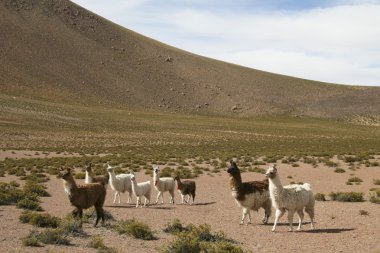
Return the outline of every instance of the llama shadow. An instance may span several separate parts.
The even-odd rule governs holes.
[[[194,203],[193,206],[197,206],[200,205],[198,206],[211,205],[217,203],[214,201],[215,202],[211,202],[199,203]]]
[[[120,209],[118,208],[122,209],[135,208],[136,208],[134,203],[134,205],[130,205],[126,204],[128,205],[104,205],[104,207],[111,208],[115,208]]]
[[[155,209],[164,210],[170,210],[175,209],[173,207],[159,206],[155,205],[151,205],[147,208]]]
[[[328,228],[324,229],[320,229],[308,230],[303,230],[298,232],[309,233],[339,233],[351,231],[356,230],[353,228],[332,228],[330,229]]]

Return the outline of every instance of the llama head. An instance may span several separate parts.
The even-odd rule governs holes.
[[[265,174],[266,177],[268,178],[272,178],[276,177],[277,173],[277,168],[276,164],[271,164],[273,165],[270,165]]]
[[[66,181],[67,181],[71,178],[72,178],[71,168],[67,168],[62,175],[62,179]],[[63,169],[62,167],[61,170]]]
[[[237,175],[240,174],[240,171],[236,164],[232,159],[230,162],[230,164],[231,164],[227,171],[231,176]]]
[[[136,179],[134,174],[132,174],[130,178],[131,181],[135,181]]]
[[[86,167],[86,171],[88,172],[92,172],[92,163],[89,163]]]
[[[153,172],[156,176],[159,172],[159,166],[155,165],[157,166],[153,166]]]
[[[107,163],[108,168],[107,166],[107,172],[113,172],[113,167],[108,164]]]

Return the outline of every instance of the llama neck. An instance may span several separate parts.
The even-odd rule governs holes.
[[[86,171],[86,174],[85,179],[86,183],[91,183],[92,181],[92,173],[88,171]]]
[[[116,180],[116,176],[114,172],[107,172],[109,173],[109,177],[110,181],[111,181],[115,182]]]
[[[73,196],[73,195],[78,188],[76,184],[76,183],[73,178],[70,179],[66,181],[65,179],[64,184],[64,189],[67,195],[69,196]]]
[[[154,174],[153,177],[153,179],[154,185],[158,185],[159,183],[160,178],[158,174]]]
[[[238,175],[235,175],[231,177],[230,178],[230,188],[233,190],[237,190],[242,183],[241,175],[240,174],[236,174]]]
[[[181,189],[183,185],[180,179],[178,179],[180,178],[176,179],[177,183],[177,189]]]
[[[278,175],[277,175],[273,178],[269,178],[269,185],[270,189],[277,189],[278,191],[282,191],[283,189],[283,187],[281,183],[280,179]]]

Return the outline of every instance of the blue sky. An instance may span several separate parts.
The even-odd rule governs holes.
[[[326,82],[346,84],[380,86],[380,0],[330,0],[313,1],[267,0],[192,0],[115,0],[111,1],[99,0],[74,0],[74,2],[112,21],[132,30],[170,45],[201,55],[266,71]]]

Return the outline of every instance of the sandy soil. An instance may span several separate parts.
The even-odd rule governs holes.
[[[271,232],[271,226],[273,222],[273,214],[270,220],[270,225],[261,225],[262,210],[257,213],[253,213],[253,224],[246,226],[239,225],[241,211],[232,197],[228,185],[228,175],[225,171],[218,174],[204,175],[195,179],[198,190],[196,200],[196,204],[192,206],[179,204],[180,196],[176,194],[176,205],[167,204],[169,197],[165,193],[165,205],[155,205],[148,208],[138,208],[125,204],[128,196],[122,195],[122,205],[112,205],[114,192],[108,187],[105,209],[113,214],[116,220],[135,218],[146,223],[157,232],[158,241],[144,241],[131,238],[102,227],[94,228],[88,224],[84,224],[84,229],[88,236],[99,235],[104,239],[106,245],[115,247],[122,252],[154,252],[156,248],[169,242],[173,237],[162,232],[166,224],[176,218],[180,219],[184,224],[192,223],[196,224],[209,223],[214,231],[222,230],[230,237],[238,241],[245,248],[257,252],[307,252],[380,252],[379,230],[380,220],[380,209],[378,205],[368,202],[356,203],[343,203],[330,201],[322,202],[316,202],[316,230],[311,231],[307,215],[303,232],[288,232],[286,214],[282,219],[276,233]],[[295,168],[288,165],[279,164],[279,171],[283,184],[287,184],[291,181],[311,182],[314,192],[328,193],[332,191],[365,191],[367,199],[370,188],[374,187],[372,180],[380,177],[380,168],[363,168],[354,172],[348,170],[343,174],[333,173],[334,169],[319,165],[316,169],[304,164]],[[0,248],[1,252],[58,252],[97,252],[87,247],[88,238],[74,238],[71,246],[46,246],[42,248],[23,247],[19,239],[28,234],[32,226],[21,224],[18,220],[21,211],[12,206],[0,206],[1,231]],[[68,200],[63,191],[62,182],[53,177],[47,184],[51,197],[43,198],[42,207],[51,214],[62,217],[72,210]],[[360,185],[347,186],[345,183],[352,173],[365,181]],[[264,179],[263,175],[255,173],[242,173],[243,181]],[[149,176],[139,172],[137,176],[138,181],[149,180]],[[0,181],[11,181],[16,177],[7,176]],[[360,209],[369,212],[367,216],[358,214]],[[156,196],[155,190],[152,197],[153,202]],[[288,176],[294,177],[289,180]]]

